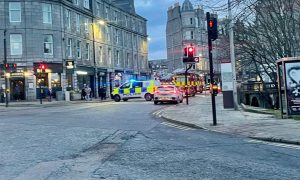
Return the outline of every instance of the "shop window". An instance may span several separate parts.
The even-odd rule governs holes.
[[[43,74],[45,75],[40,78],[36,80],[36,83],[39,88],[41,85],[42,89],[44,87],[48,87],[49,86],[48,79],[48,74]]]
[[[51,76],[51,87],[61,87],[61,79],[60,81],[61,77],[60,79],[60,74],[56,73],[52,73]]]

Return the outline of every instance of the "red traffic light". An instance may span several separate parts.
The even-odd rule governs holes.
[[[6,69],[16,69],[17,68],[17,64],[15,63],[11,64],[13,63],[6,63],[5,66]]]
[[[209,23],[209,27],[212,28],[213,28],[214,25],[213,20],[210,20]]]
[[[46,64],[40,64],[39,67],[40,71],[44,73],[47,68]]]
[[[46,69],[46,65],[44,64],[40,64],[39,67],[39,69],[44,70]]]
[[[194,57],[194,47],[188,47],[188,57]]]

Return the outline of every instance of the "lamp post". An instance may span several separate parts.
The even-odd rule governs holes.
[[[97,70],[98,72],[96,57],[96,51],[95,42],[96,44],[95,35],[95,24],[96,24],[94,19],[93,17],[91,25],[92,27],[93,49],[94,69],[95,72],[94,77],[95,75],[94,82],[94,95],[96,99],[98,96],[98,75]],[[107,23],[103,20],[99,20],[98,23],[102,26],[106,24]]]
[[[5,69],[4,73],[5,75],[5,100],[6,106],[7,108],[9,103],[8,99],[8,95],[9,94],[8,90],[9,92],[8,87],[8,81],[9,75],[8,77],[8,73]],[[6,42],[6,28],[4,31],[4,65],[7,64],[7,49],[6,45],[7,47]]]

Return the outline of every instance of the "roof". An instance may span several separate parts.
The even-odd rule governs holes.
[[[185,0],[182,6],[182,12],[190,11],[194,11],[193,5],[192,4],[189,0]]]

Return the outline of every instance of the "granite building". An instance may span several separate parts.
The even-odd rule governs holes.
[[[195,56],[200,56],[200,63],[195,64],[197,69],[202,72],[207,72],[209,67],[208,63],[207,42],[206,19],[205,14],[203,8],[199,6],[195,9],[192,4],[189,0],[185,0],[181,7],[179,3],[175,4],[168,9],[168,16],[166,30],[167,52],[167,58],[169,62],[170,60],[169,66],[170,72],[180,68],[186,67],[182,61],[183,55],[183,51],[184,47],[191,45],[196,47],[196,52]]]
[[[0,0],[0,39],[6,39],[7,48],[6,49],[8,63],[15,63],[17,67],[16,71],[10,74],[8,88],[13,96],[16,86],[20,88],[22,100],[32,100],[38,98],[40,90],[39,85],[44,89],[52,88],[53,90],[62,92],[71,91],[80,92],[85,83],[91,87],[93,96],[97,97],[99,88],[104,85],[107,90],[107,95],[116,86],[129,79],[147,79],[149,76],[148,59],[148,49],[146,19],[140,16],[135,13],[133,0],[46,0],[43,1],[34,0],[5,1]],[[0,41],[0,58],[1,70],[0,86],[4,88],[4,77],[3,73],[5,69],[3,65],[4,59],[4,43]],[[35,73],[41,63],[46,65],[46,74],[40,78],[36,78]],[[14,101],[14,96],[9,97]]]

